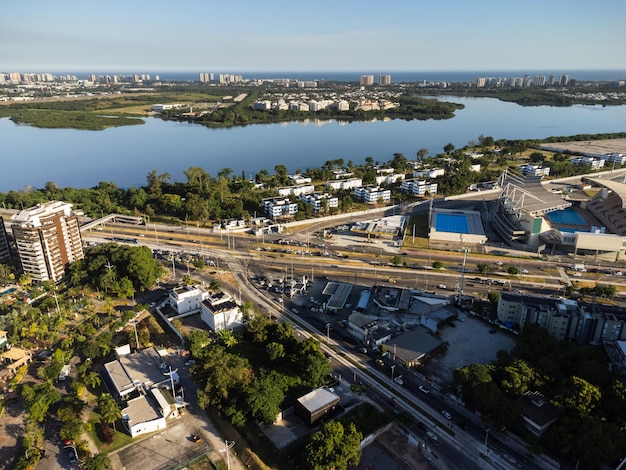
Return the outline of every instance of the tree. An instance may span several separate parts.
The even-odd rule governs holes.
[[[356,430],[355,424],[351,423],[346,430],[340,422],[336,421],[330,421],[324,425],[319,431],[312,435],[310,440],[306,447],[306,460],[310,469],[315,470],[326,470],[330,469],[339,470],[347,470],[348,466],[355,466],[359,464],[361,457],[361,453],[360,442],[362,438],[362,434]]]
[[[402,257],[398,255],[394,255],[391,259],[391,264],[394,265],[398,266],[402,264]]]
[[[584,416],[589,415],[596,406],[600,400],[601,394],[598,387],[581,378],[576,376],[568,377],[562,384],[560,393],[555,399],[555,405],[572,412],[579,416]]]
[[[446,154],[450,154],[453,150],[454,152],[455,146],[451,143],[447,143],[443,148],[443,149]]]
[[[488,274],[492,269],[492,268],[489,264],[479,263],[481,264],[477,264],[477,268],[480,273],[484,275]]]
[[[82,468],[84,470],[107,470],[110,466],[110,461],[109,457],[105,454],[97,453],[92,456],[88,457],[83,461]]]
[[[517,267],[513,266],[509,266],[507,269],[507,273],[511,275],[515,275],[519,274],[519,270]]]
[[[112,424],[115,430],[115,422],[122,417],[121,411],[117,403],[113,397],[109,393],[104,393],[99,397],[98,401],[98,405],[99,411],[103,421],[108,424]]]
[[[444,265],[445,264],[441,261],[437,260],[432,263],[432,266],[433,268],[438,270],[443,269]]]
[[[277,372],[273,371],[266,376],[262,377],[258,380],[253,381],[247,392],[247,398],[246,402],[253,418],[268,425],[274,423],[280,412],[280,406],[285,397],[282,386],[283,381]]]
[[[285,357],[284,345],[276,342],[272,342],[267,345],[268,358],[272,361]]]

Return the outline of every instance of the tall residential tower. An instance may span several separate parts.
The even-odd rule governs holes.
[[[56,201],[52,201],[24,210],[13,216],[11,226],[18,253],[24,272],[30,274],[33,281],[43,281],[50,280],[57,282],[64,276],[67,266],[74,261],[82,259],[84,255],[77,214],[71,210],[72,204]]]

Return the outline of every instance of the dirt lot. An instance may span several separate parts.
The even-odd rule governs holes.
[[[622,153],[626,154],[626,139],[606,139],[608,140],[567,142],[561,142],[545,144],[545,146],[552,148],[557,148],[563,151],[568,150],[566,151],[585,153],[601,154],[610,153]]]
[[[511,351],[515,344],[515,338],[499,329],[494,325],[490,325],[476,318],[470,316],[463,322],[459,321],[455,322],[456,327],[444,327],[441,333],[443,341],[449,343],[448,351],[442,356],[433,357],[426,366],[428,376],[441,382],[452,382],[454,369],[474,363],[489,363],[495,360],[497,351],[501,349]],[[493,329],[497,330],[492,335],[488,332]]]
[[[394,426],[377,438],[375,442],[369,445],[364,449],[360,464],[356,470],[429,470],[434,468],[426,460],[417,447],[408,443],[406,437],[399,430]]]

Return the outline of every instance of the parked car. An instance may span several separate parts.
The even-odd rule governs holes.
[[[452,416],[450,412],[446,410],[442,410],[441,412],[444,417],[449,420],[453,419],[452,418]]]
[[[426,394],[430,393],[430,390],[424,386],[422,385],[420,385],[419,388],[420,391]]]
[[[187,360],[184,364],[186,365],[184,366],[190,366],[194,364],[195,364],[195,360],[191,359]]]
[[[376,362],[380,367],[381,365],[381,367],[385,365],[383,360],[381,359],[377,359]]]
[[[403,385],[403,381],[402,376],[397,376],[399,377],[394,378],[394,382],[398,383],[399,385]]]

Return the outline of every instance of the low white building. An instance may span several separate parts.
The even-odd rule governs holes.
[[[309,194],[315,191],[314,186],[309,184],[304,184],[300,185],[277,188],[277,194],[280,196],[288,196],[292,195],[297,196],[304,194]]]
[[[412,193],[413,195],[417,195],[422,196],[428,193],[428,194],[432,195],[437,193],[437,183],[428,182],[424,180],[410,179],[412,180],[406,180],[402,182],[401,189],[404,191]]]
[[[313,194],[301,195],[300,198],[303,202],[310,205],[315,212],[319,211],[323,208],[325,203],[327,208],[334,208],[338,207],[338,198],[327,193],[311,193]]]
[[[201,318],[213,331],[217,332],[225,329],[229,330],[243,325],[243,315],[238,304],[227,294],[223,292],[218,292],[206,298],[202,303]]]
[[[391,201],[391,191],[387,189],[383,189],[379,187],[375,186],[367,186],[363,187],[357,188],[354,191],[355,198],[368,204],[383,203]]]
[[[153,397],[152,392],[132,399],[126,402],[127,406],[122,411],[122,421],[124,426],[132,438],[145,434],[156,432],[167,427],[166,419],[163,412],[159,408],[158,403]]]
[[[298,211],[298,204],[293,202],[288,198],[271,198],[267,199],[262,200],[265,212],[270,218],[274,219],[280,217],[293,217]]]
[[[403,181],[405,178],[405,174],[399,173],[401,174],[390,173],[392,174],[381,174],[376,177],[376,184],[379,185],[383,184],[388,185],[393,184],[399,181]]]
[[[291,175],[288,175],[288,177],[293,183],[296,186],[308,184],[312,182],[312,179],[299,173]]]
[[[422,169],[413,171],[413,178],[426,178],[431,179],[443,176],[445,175],[445,169],[441,168],[435,168],[431,169]]]
[[[548,176],[550,172],[550,167],[542,167],[538,165],[528,164],[520,167],[522,174],[526,176]]]
[[[351,178],[347,179],[337,180],[332,181],[328,181],[326,184],[327,188],[331,190],[348,190],[356,188],[362,186],[362,179],[358,178]]]
[[[180,315],[195,313],[199,311],[202,301],[207,297],[208,293],[200,286],[182,286],[172,290],[169,296],[169,302],[172,308]]]
[[[605,165],[606,161],[602,159],[595,157],[587,157],[583,156],[581,157],[577,157],[570,159],[570,163],[576,165],[589,164],[592,169],[596,169],[603,168]]]

